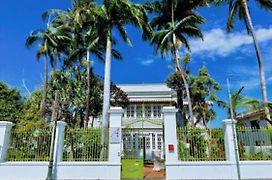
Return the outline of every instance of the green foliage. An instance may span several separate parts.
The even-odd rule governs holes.
[[[228,5],[229,7],[229,14],[227,22],[227,31],[232,31],[234,27],[235,23],[236,20],[238,19],[245,23],[246,29],[247,27],[248,32],[250,32],[249,29],[250,29],[245,8],[249,8],[249,3],[248,0],[247,1],[239,0],[209,0],[217,6],[224,5]],[[265,10],[272,11],[272,2],[268,0],[255,0],[255,3]],[[248,7],[245,7],[246,4]]]
[[[217,102],[218,98],[217,99],[216,93],[221,90],[219,83],[214,80],[209,74],[208,71],[204,65],[198,72],[198,76],[192,76],[192,75],[188,77],[189,87],[193,107],[193,111],[195,115],[197,120],[195,124],[201,122],[205,124],[209,121],[215,119],[216,115],[215,111],[213,109],[213,102]],[[183,104],[183,99],[186,98],[184,91],[185,91],[184,84],[182,80],[180,72],[175,72],[177,73],[170,74],[166,82],[168,87],[172,88],[172,89],[176,90],[178,98],[179,109],[182,113],[183,114],[183,118],[185,121],[185,126],[187,125],[187,121],[185,118],[186,110],[184,106],[180,106]]]
[[[253,98],[244,96],[243,97],[242,92],[244,88],[245,87],[242,87],[236,91],[232,93],[231,94],[231,102],[234,115],[235,116],[239,113],[237,112],[239,108],[247,108],[245,109],[250,110],[257,109],[260,105],[260,104],[258,100]],[[227,110],[230,118],[230,107],[229,103],[221,100],[218,100],[217,102],[219,107],[220,107]]]
[[[20,112],[20,120],[18,123],[18,128],[24,129],[26,131],[40,127],[45,127],[46,122],[45,121],[40,115],[39,112],[40,107],[40,103],[42,99],[42,95],[43,91],[41,90],[37,90],[33,92],[32,93],[29,98],[25,98],[22,102],[22,109]]]
[[[175,50],[173,49],[179,49],[183,43],[190,52],[190,46],[187,40],[188,37],[202,38],[203,36],[199,28],[200,24],[204,23],[204,19],[199,15],[195,12],[195,9],[206,4],[206,0],[196,1],[172,1],[164,0],[162,1],[157,1],[148,4],[149,10],[155,14],[150,23],[155,31],[152,36],[150,40],[152,45],[154,45],[155,49],[155,53],[159,52],[163,55],[168,52],[171,51],[172,54]],[[178,42],[173,42],[173,35],[175,35]]]
[[[21,97],[18,90],[14,89],[11,89],[6,85],[2,82],[0,82],[0,120],[3,121],[10,121],[14,123],[15,123],[20,119],[19,114],[19,113],[22,108],[21,99]]]
[[[47,115],[50,116],[51,114],[51,109],[54,96],[54,91],[59,89],[60,95],[60,110],[58,118],[60,120],[65,120],[70,127],[83,127],[84,116],[86,111],[87,85],[86,77],[87,73],[85,69],[78,68],[76,69],[71,69],[63,70],[64,71],[55,70],[52,75],[49,81],[49,85],[48,102],[52,102],[47,105]],[[91,69],[90,76],[90,105],[89,103],[90,111],[90,115],[94,117],[101,115],[102,109],[102,99],[103,85],[102,80],[95,75]],[[111,96],[114,101],[111,102],[113,106],[120,106],[125,107],[128,105],[128,101],[127,94],[115,85],[112,84],[111,89]]]
[[[196,123],[202,122],[205,124],[209,121],[215,119],[216,115],[215,111],[212,109],[214,101],[216,103],[218,99],[215,93],[221,90],[219,83],[214,80],[209,74],[207,69],[204,65],[198,72],[198,76],[194,77],[195,76],[191,76],[189,80],[191,96],[192,100],[194,114],[195,114],[197,119]]]
[[[8,161],[48,161],[49,157],[49,151],[51,135],[49,128],[45,128],[41,129],[42,128],[30,129],[24,129],[24,131],[21,127],[20,129],[14,129],[11,133],[11,138],[10,145],[8,151]]]
[[[180,160],[185,161],[208,161],[221,160],[225,160],[224,143],[223,129],[195,129],[179,128],[177,129],[178,139],[178,155]]]

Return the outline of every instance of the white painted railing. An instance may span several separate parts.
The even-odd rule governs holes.
[[[223,179],[221,180],[237,179],[237,171],[235,153],[235,147],[234,142],[238,140],[233,138],[234,131],[236,122],[234,122],[234,129],[232,126],[233,121],[228,119],[223,121],[224,133],[224,140],[226,157],[226,161],[196,161],[192,162],[188,161],[178,161],[178,149],[176,127],[176,113],[177,111],[175,107],[164,107],[162,111],[164,115],[164,132],[165,140],[166,170],[166,179],[174,180],[175,179],[182,179],[187,180],[191,179],[198,180],[214,180]],[[241,174],[241,179],[250,179],[254,180],[259,179],[272,179],[272,175],[271,171],[272,167],[272,161],[239,161]]]
[[[111,108],[109,112],[110,122],[109,145],[109,157],[108,161],[100,162],[63,162],[62,159],[63,152],[64,134],[66,123],[60,120],[57,124],[56,137],[55,141],[54,158],[53,179],[75,179],[79,180],[88,179],[107,179],[112,180],[121,178],[121,156],[120,158],[121,150],[121,124],[123,112],[123,108]],[[48,167],[48,162],[6,162],[7,152],[9,144],[10,134],[12,123],[8,122],[0,121],[0,179],[7,180],[33,180],[43,180],[46,178]]]

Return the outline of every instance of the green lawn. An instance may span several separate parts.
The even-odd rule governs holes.
[[[122,175],[121,173],[122,178],[143,178],[144,176],[144,163],[143,159],[123,159],[122,162]]]

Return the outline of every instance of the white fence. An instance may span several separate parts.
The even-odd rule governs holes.
[[[182,179],[187,180],[191,179],[204,180],[212,180],[225,179],[223,180],[237,179],[237,170],[235,158],[235,149],[234,142],[237,140],[233,138],[233,133],[232,120],[223,120],[224,134],[224,140],[226,157],[226,161],[196,161],[192,162],[188,161],[178,161],[178,145],[176,127],[176,114],[177,110],[173,107],[164,107],[162,111],[164,115],[164,129],[165,155],[166,179],[174,180],[175,179]],[[76,162],[72,161],[66,162],[62,161],[64,133],[65,126],[65,122],[58,122],[56,137],[56,141],[54,153],[54,158],[53,179],[64,180],[112,179],[110,180],[121,179],[121,123],[123,112],[122,108],[113,108],[109,111],[110,115],[110,127],[109,140],[110,138],[108,161],[102,162]],[[0,180],[45,180],[48,169],[48,162],[5,162],[10,136],[10,132],[12,124],[8,122],[0,122]],[[271,171],[272,167],[272,161],[240,161],[240,170],[242,179],[249,179],[253,180],[260,179],[272,179],[272,175]]]
[[[219,180],[217,179],[227,180],[238,179],[236,162],[235,153],[235,147],[234,142],[238,140],[233,138],[233,134],[237,132],[232,130],[235,129],[235,124],[233,129],[232,126],[233,121],[228,119],[223,121],[224,133],[224,140],[226,157],[226,161],[185,161],[178,161],[178,146],[176,128],[176,114],[177,110],[173,107],[163,107],[164,119],[165,148],[166,160],[165,164],[166,166],[166,179],[175,180],[173,179],[196,180]],[[239,161],[241,175],[241,179],[250,179],[254,180],[265,179],[272,179],[272,161]]]
[[[53,179],[64,180],[83,180],[96,179],[108,179],[112,180],[116,179],[120,179],[121,175],[121,161],[120,157],[121,151],[121,123],[123,112],[122,108],[111,108],[110,112],[110,127],[109,140],[110,138],[108,161],[102,162],[71,162],[73,161],[65,162],[62,161],[63,148],[64,136],[65,122],[58,122],[57,127],[55,145],[54,156]],[[45,180],[47,175],[48,167],[49,162],[6,162],[7,153],[9,142],[12,123],[8,122],[0,121],[0,180]]]

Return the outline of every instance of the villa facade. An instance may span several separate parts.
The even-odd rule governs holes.
[[[117,86],[127,93],[130,104],[125,110],[125,111],[122,123],[123,133],[123,149],[126,150],[140,149],[144,149],[144,156],[145,160],[154,160],[154,153],[159,152],[163,152],[163,119],[161,110],[165,106],[171,106],[176,104],[176,92],[166,86],[166,84],[123,84]]]

